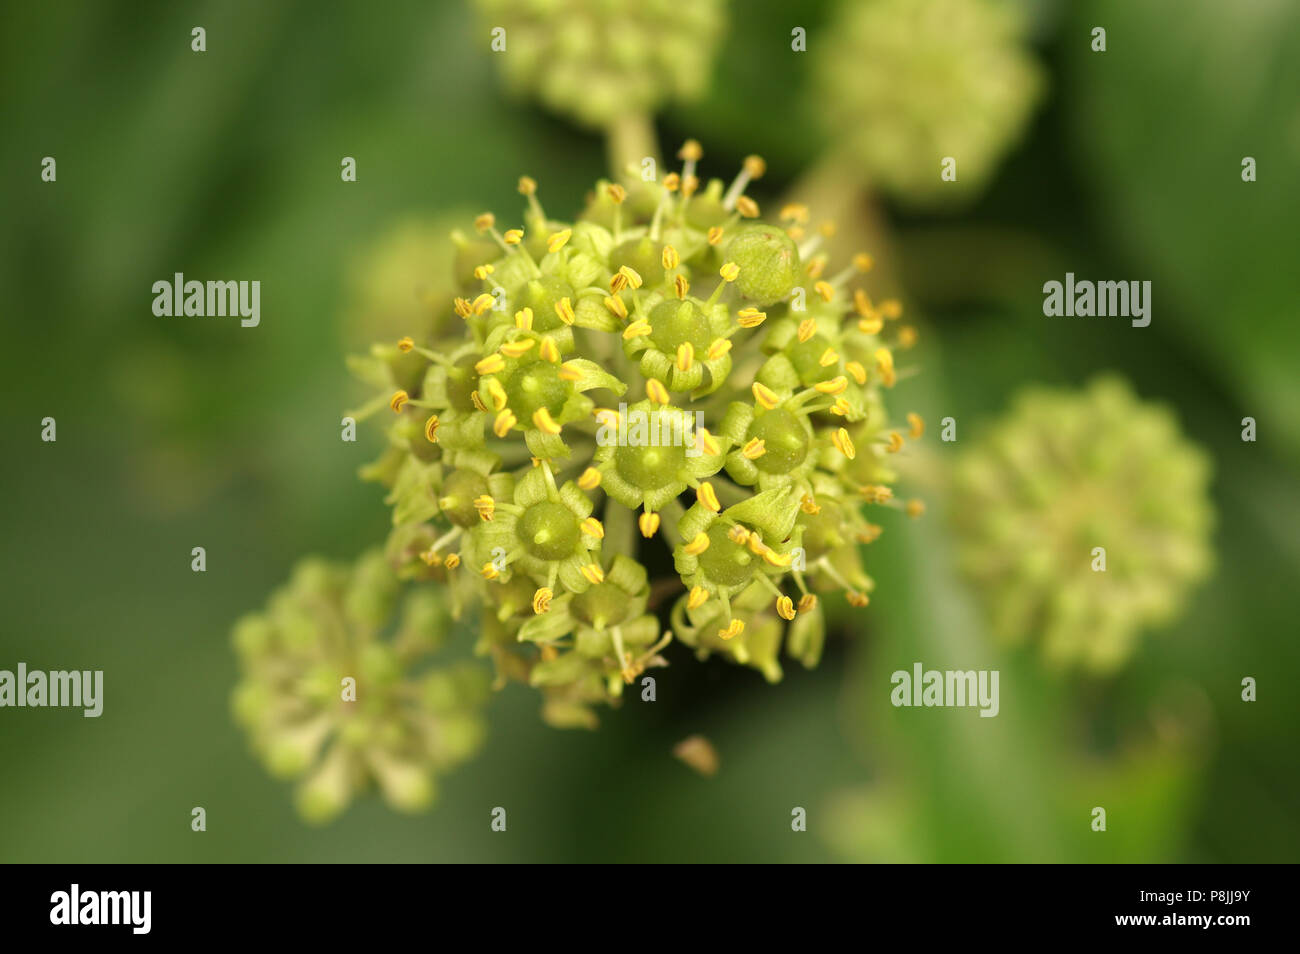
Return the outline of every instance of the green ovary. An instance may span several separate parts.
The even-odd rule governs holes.
[[[620,623],[627,617],[629,602],[628,594],[612,583],[601,583],[574,597],[571,607],[572,614],[581,621],[597,628]]]
[[[615,458],[619,474],[630,483],[645,491],[652,491],[680,481],[680,474],[686,464],[685,447],[671,446],[623,446],[618,448]]]
[[[560,560],[575,552],[580,538],[580,529],[577,517],[562,504],[544,500],[527,508],[518,523],[517,534],[530,554],[542,560]]]
[[[757,468],[765,473],[778,474],[787,473],[800,465],[807,456],[809,448],[808,437],[799,418],[789,411],[778,408],[764,414],[753,422],[748,433],[749,439],[757,438],[764,441],[765,453],[753,461]]]
[[[728,528],[720,523],[716,523],[706,532],[711,545],[699,557],[701,568],[709,579],[727,587],[737,586],[746,582],[751,578],[757,558],[747,549],[734,543],[728,536]]]
[[[706,353],[714,337],[711,324],[707,316],[692,301],[663,301],[651,311],[649,318],[652,329],[651,340],[661,351],[674,355],[681,343],[690,343],[697,355],[702,356]]]
[[[538,409],[546,408],[553,418],[558,417],[569,395],[569,385],[559,377],[558,365],[540,360],[517,369],[505,386],[509,407],[519,420],[527,426]]]
[[[821,335],[815,335],[805,342],[796,342],[789,346],[785,352],[799,376],[801,382],[806,386],[828,380],[838,374],[838,361],[828,366],[822,366],[820,362],[831,342]]]

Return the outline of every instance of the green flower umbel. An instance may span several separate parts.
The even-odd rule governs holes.
[[[1012,4],[991,0],[854,0],[840,3],[839,12],[827,34],[826,49],[816,60],[817,98],[828,132],[843,142],[871,180],[895,194],[921,204],[977,193],[1020,133],[1044,86],[1042,70],[1021,44],[1019,16]],[[941,159],[956,159],[956,180],[941,180]]]
[[[954,505],[960,533],[962,565],[988,602],[996,634],[1010,644],[1038,640],[1051,662],[1103,671],[1116,668],[1128,658],[1139,630],[1171,619],[1182,606],[1190,586],[1207,575],[1212,561],[1208,541],[1214,515],[1207,491],[1209,464],[1205,454],[1182,437],[1174,417],[1165,409],[1139,402],[1124,382],[1111,378],[1097,380],[1081,393],[1032,390],[1023,395],[1012,414],[960,457],[955,470]]]
[[[297,794],[298,811],[309,821],[327,821],[344,810],[356,793],[375,783],[392,807],[411,812],[427,807],[435,797],[435,777],[470,757],[479,747],[485,731],[479,711],[487,696],[487,675],[474,665],[431,670],[427,662],[445,638],[448,616],[440,590],[426,587],[401,598],[401,586],[382,554],[371,553],[350,568],[311,558],[298,564],[288,584],[272,596],[265,611],[240,620],[233,634],[244,677],[232,696],[236,718],[246,727],[256,751],[273,775],[302,778]]]
[[[495,54],[508,86],[539,98],[546,106],[591,127],[608,127],[622,114],[651,112],[668,99],[690,99],[701,93],[710,75],[712,52],[721,29],[723,4],[720,0],[693,0],[689,4],[670,0],[477,0],[483,24],[489,29],[504,29]]]
[[[618,704],[626,684],[662,659],[670,629],[701,654],[718,653],[778,680],[782,650],[810,667],[820,658],[824,624],[818,597],[832,593],[861,608],[874,585],[857,548],[881,533],[864,515],[874,506],[893,506],[889,458],[906,444],[902,433],[889,427],[883,397],[896,382],[895,355],[915,340],[897,301],[872,302],[859,282],[872,263],[865,254],[833,273],[822,245],[827,230],[807,231],[808,210],[789,205],[776,224],[765,223],[746,187],[765,172],[761,158],[749,157],[731,184],[697,179],[700,145],[688,141],[679,153],[684,168],[657,181],[600,182],[578,221],[555,221],[543,211],[533,179],[521,178],[522,227],[500,229],[491,213],[478,216],[475,229],[493,243],[473,272],[480,284],[452,302],[458,332],[378,345],[353,367],[382,390],[358,415],[387,415],[389,450],[365,472],[388,486],[394,524],[386,551],[399,576],[443,587],[453,613],[478,613],[480,653],[491,656],[500,682],[520,680],[543,692],[543,717],[557,726],[592,726],[597,703]],[[393,354],[411,359],[405,379],[391,373]],[[665,568],[668,578],[648,580],[651,565]]]

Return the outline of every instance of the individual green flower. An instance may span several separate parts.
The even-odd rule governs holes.
[[[1122,380],[1101,377],[1080,393],[1032,389],[1021,395],[1013,412],[959,458],[954,475],[954,500],[963,567],[988,602],[995,634],[1012,645],[1037,640],[1053,664],[1103,671],[1116,669],[1130,656],[1139,630],[1171,620],[1183,605],[1190,587],[1207,575],[1213,562],[1208,542],[1214,515],[1207,488],[1210,472],[1207,456],[1182,436],[1169,410],[1140,402]]]
[[[1003,0],[857,0],[841,3],[815,67],[817,102],[830,135],[842,141],[870,179],[900,196],[917,203],[938,203],[955,195],[977,194],[1019,135],[1045,87],[1043,71],[1022,44],[1019,11]],[[940,176],[942,159],[956,159],[956,181],[944,181]]]
[[[325,822],[342,812],[358,792],[375,783],[392,806],[403,811],[420,811],[434,800],[436,777],[468,758],[479,748],[485,731],[480,709],[487,697],[487,674],[471,663],[431,669],[429,663],[447,636],[448,616],[441,591],[427,587],[405,594],[384,556],[374,551],[350,567],[312,558],[298,564],[288,584],[273,595],[264,611],[241,619],[233,633],[243,676],[231,699],[235,715],[248,732],[254,748],[273,775],[301,778],[297,794],[298,811],[309,821]]]
[[[701,94],[710,75],[712,54],[721,29],[724,4],[719,0],[697,0],[688,4],[660,0],[477,0],[482,22],[490,29],[504,28],[504,48],[495,53],[508,87],[539,98],[546,106],[590,127],[607,127],[626,112],[652,113],[667,99],[691,99]]]

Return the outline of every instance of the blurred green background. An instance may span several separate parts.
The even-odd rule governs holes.
[[[482,28],[462,3],[338,4],[240,2],[4,4],[0,44],[0,168],[5,186],[0,275],[6,293],[3,362],[4,514],[0,667],[104,669],[106,701],[101,719],[55,709],[0,710],[0,861],[521,861],[525,860],[1294,861],[1300,858],[1300,697],[1285,680],[1298,669],[1295,582],[1300,571],[1300,346],[1294,288],[1300,196],[1300,12],[1287,0],[1025,3],[1050,86],[1041,109],[983,197],[958,214],[919,214],[885,204],[879,238],[921,323],[920,374],[895,390],[890,408],[960,419],[958,444],[929,443],[939,465],[1028,382],[1078,386],[1103,369],[1125,374],[1143,398],[1166,402],[1214,460],[1217,570],[1173,627],[1146,636],[1128,667],[1109,679],[1049,674],[1032,654],[995,651],[953,566],[941,499],[923,521],[892,520],[867,557],[879,589],[813,673],[789,665],[783,685],[673,647],[653,706],[631,699],[593,734],[546,729],[532,691],[512,685],[494,701],[487,750],[446,780],[433,813],[406,818],[367,798],[327,829],[308,828],[293,814],[289,786],[264,774],[229,716],[231,621],[262,602],[305,551],[346,559],[383,537],[389,522],[379,489],[355,479],[377,444],[340,442],[339,417],[358,395],[343,366],[357,268],[392,229],[455,209],[513,211],[517,176],[533,174],[553,215],[575,208],[606,164],[602,139],[501,93]],[[706,146],[705,173],[727,177],[751,151],[770,162],[757,194],[770,207],[814,168],[827,147],[809,116],[810,70],[830,4],[746,3],[724,32],[708,95],[658,117],[665,150],[692,136]],[[934,668],[1000,668],[1001,716],[890,707],[888,674],[919,659]],[[1044,321],[1041,284],[1065,273],[1153,281],[1153,323]],[[262,326],[153,317],[151,284],[180,270],[196,278],[258,278],[262,283]],[[717,745],[722,772],[702,779],[670,756],[673,743],[697,731]],[[810,52],[790,53],[790,26],[806,26]],[[1107,806],[1108,832],[1089,831],[1091,806]],[[357,157],[358,183],[340,183],[341,157]],[[1089,30],[1106,25],[1109,51],[1090,52]],[[508,833],[489,831],[490,809],[508,808]],[[58,183],[40,182],[41,157],[58,159]],[[1257,157],[1259,182],[1241,183],[1240,160]],[[190,28],[206,27],[208,52],[190,52]],[[1259,420],[1258,443],[1240,441],[1241,418]],[[207,573],[190,572],[191,547],[207,548]],[[44,416],[58,419],[58,443],[39,441]],[[792,807],[808,809],[808,833],[790,831]],[[1259,679],[1259,701],[1239,700],[1245,675]],[[191,807],[207,809],[208,831],[190,831]]]

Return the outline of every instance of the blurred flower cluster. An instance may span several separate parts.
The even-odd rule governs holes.
[[[1054,663],[1104,671],[1120,666],[1132,652],[1135,636],[1142,628],[1168,621],[1181,606],[1189,587],[1206,576],[1211,566],[1210,535],[1214,514],[1208,494],[1209,463],[1205,453],[1182,437],[1174,417],[1166,409],[1140,402],[1122,380],[1102,377],[1080,393],[1032,389],[1022,395],[1013,412],[959,458],[954,475],[954,501],[964,569],[987,600],[995,633],[1008,643],[1024,643],[1037,634],[1046,657]]]

